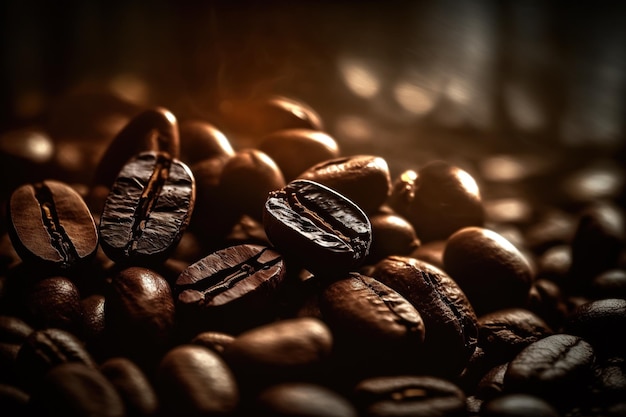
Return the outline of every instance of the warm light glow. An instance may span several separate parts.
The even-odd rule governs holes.
[[[372,138],[372,126],[368,120],[355,116],[342,116],[337,119],[335,128],[338,137],[342,137],[346,142],[359,143],[369,142]]]
[[[54,155],[54,145],[50,137],[43,132],[32,130],[21,130],[4,134],[0,139],[0,147],[7,152],[15,155],[19,157],[25,158],[37,163],[43,163],[48,161]]]
[[[148,87],[144,81],[137,77],[131,74],[122,74],[117,76],[110,81],[110,87],[114,93],[126,100],[139,104],[145,104],[148,100]]]
[[[479,197],[480,195],[479,189],[477,184],[473,177],[468,173],[460,169],[457,169],[456,175],[465,190],[471,194]]]
[[[78,171],[85,166],[84,155],[81,150],[76,144],[72,143],[59,143],[58,146],[56,158],[58,162],[58,164],[70,170]]]
[[[54,152],[54,148],[50,138],[42,134],[35,132],[27,137],[26,142],[26,146],[29,150],[29,155],[30,153],[32,159],[36,160],[38,162],[44,162],[50,159]]]
[[[517,84],[509,84],[504,90],[504,94],[508,109],[513,122],[517,128],[527,131],[536,131],[544,128],[546,121],[541,107],[530,94],[523,85]]]
[[[428,113],[433,108],[434,104],[431,94],[431,92],[420,86],[407,80],[405,80],[396,84],[393,91],[396,100],[402,108],[415,115],[422,115]]]
[[[531,215],[531,208],[528,203],[516,198],[501,198],[503,199],[491,200],[484,203],[487,216],[489,220],[497,222],[516,222],[525,221],[529,219]]]
[[[481,164],[481,169],[483,177],[488,180],[498,182],[506,182],[519,180],[525,177],[528,171],[523,162],[515,157],[507,155],[497,155],[486,159]]]
[[[365,63],[352,59],[346,58],[348,59],[340,59],[338,64],[340,72],[348,88],[356,95],[363,98],[372,98],[380,91],[380,84],[378,79],[371,68],[368,67]]]
[[[469,91],[469,87],[467,81],[461,78],[457,77],[452,77],[448,83],[445,89],[445,93],[447,97],[451,100],[456,103],[462,104],[466,104],[470,102],[471,98]]]

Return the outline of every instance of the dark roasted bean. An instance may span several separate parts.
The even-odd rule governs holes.
[[[214,157],[227,159],[235,154],[235,152],[228,138],[215,126],[207,122],[200,120],[187,120],[180,123],[180,160],[189,165]]]
[[[99,227],[102,248],[108,257],[117,262],[125,264],[138,264],[163,261],[177,245],[190,221],[195,201],[195,181],[190,169],[186,165],[164,153],[147,152],[137,156],[124,165],[114,182],[105,204]]]
[[[280,417],[357,417],[358,413],[352,404],[344,397],[329,388],[316,384],[300,382],[291,382],[272,386],[259,393],[249,411],[257,415]]]
[[[341,275],[348,271],[357,267],[362,263],[370,248],[372,236],[371,225],[365,213],[352,202],[326,186],[308,180],[297,180],[290,183],[282,189],[271,193],[266,201],[263,221],[268,238],[276,248],[314,273]]]
[[[87,206],[81,196],[67,184],[52,180],[46,180],[40,183],[23,185],[14,191],[11,196],[8,209],[9,231],[13,245],[21,258],[25,261],[59,269],[69,269],[92,258],[98,246],[98,235],[94,220]]]
[[[115,357],[107,360],[100,364],[99,371],[106,377],[116,390],[125,406],[126,414],[127,417],[142,417],[155,416],[159,409],[158,399],[155,391],[151,383],[146,375],[135,363],[128,359],[123,357]]]

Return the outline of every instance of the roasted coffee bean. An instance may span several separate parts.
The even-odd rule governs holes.
[[[276,95],[268,96],[249,99],[239,99],[225,100],[220,103],[220,115],[224,125],[233,131],[239,143],[256,145],[261,138],[273,132],[284,129],[301,128],[324,131],[323,122],[319,114],[312,108],[300,99]]]
[[[626,242],[626,223],[621,209],[608,203],[597,203],[588,207],[580,214],[577,224],[576,230],[571,243],[572,257],[572,263],[568,281],[568,290],[575,292],[586,291],[594,277],[603,272],[617,267],[620,254]]]
[[[224,347],[223,356],[228,364],[233,370],[242,388],[248,395],[272,384],[291,380],[312,381],[319,377],[325,368],[333,346],[333,336],[326,323],[314,318],[303,317],[282,320],[256,327],[240,334],[230,343]]]
[[[557,209],[553,209],[541,215],[539,219],[528,227],[524,234],[526,242],[526,246],[536,254],[542,254],[547,250],[556,246],[565,245],[569,245],[573,237],[576,225],[575,217],[568,213]]]
[[[191,330],[222,330],[238,332],[269,320],[273,317],[277,291],[286,274],[285,264],[280,254],[269,247],[248,244],[233,246],[217,251],[191,265],[180,274],[175,284],[175,292],[183,326],[190,325]]]
[[[388,256],[395,255],[407,256],[417,250],[421,243],[419,239],[416,235],[413,226],[405,219],[395,214],[382,212],[370,215],[369,217],[372,229],[372,242],[369,253],[366,260],[367,263],[375,263]]]
[[[31,323],[38,328],[59,328],[82,337],[83,333],[83,311],[81,301],[81,296],[78,289],[74,283],[68,278],[60,276],[54,276],[41,279],[29,285],[26,291],[24,302],[27,313]]]
[[[621,298],[626,299],[626,270],[622,269],[611,269],[600,274],[593,278],[590,284],[588,296],[593,299],[616,298]]]
[[[26,416],[30,410],[29,407],[30,395],[16,386],[0,383],[0,408],[4,417],[15,417]]]
[[[341,157],[321,162],[311,167],[299,175],[298,178],[323,184],[350,199],[366,213],[372,213],[379,209],[388,198],[391,188],[391,179],[388,164],[384,158],[372,155],[355,155],[347,157]]]
[[[233,413],[239,405],[239,388],[230,369],[218,354],[202,346],[182,344],[172,349],[164,356],[157,367],[156,386],[163,412],[167,415],[174,415],[184,417],[212,415],[228,415]]]
[[[149,269],[138,267],[131,267],[122,270],[111,278],[110,290],[106,297],[105,304],[105,318],[107,338],[114,345],[115,353],[128,357],[143,367],[151,365],[169,348],[174,336],[174,330],[175,306],[170,286],[162,276]]]
[[[219,194],[223,199],[221,203],[238,216],[246,214],[260,221],[262,219],[263,207],[268,195],[272,191],[282,188],[285,184],[284,177],[278,166],[268,155],[257,149],[243,149],[236,152],[234,156],[228,159],[221,172],[219,183]]]
[[[539,396],[560,407],[567,408],[568,404],[574,404],[591,380],[595,358],[595,353],[593,348],[588,342],[577,336],[566,334],[553,334],[537,341],[527,346],[510,362],[504,377],[504,393],[525,393]]]
[[[422,261],[409,257],[391,256],[376,264],[372,276],[377,280],[392,288],[408,300],[417,310],[423,319],[426,331],[423,359],[423,371],[442,376],[457,376],[467,364],[476,347],[478,334],[477,325],[477,318],[470,302],[456,282],[443,271]]]
[[[406,218],[414,227],[418,237],[424,242],[445,239],[461,228],[471,226],[484,226],[485,215],[479,188],[474,178],[467,171],[443,161],[432,161],[421,167],[418,171],[410,170],[405,171],[394,181],[388,203],[398,214]]]
[[[489,400],[497,397],[502,394],[504,382],[504,376],[508,367],[508,361],[495,366],[486,373],[483,376],[478,383],[475,390],[475,395],[482,400]]]
[[[124,404],[127,417],[144,417],[157,415],[159,408],[159,402],[155,391],[151,383],[146,375],[135,363],[128,359],[123,357],[115,357],[107,360],[102,363],[99,368],[100,372],[104,375],[117,391]]]
[[[509,361],[528,345],[553,333],[552,329],[538,316],[528,310],[520,308],[512,308],[495,311],[478,317],[479,342],[487,354],[495,358],[500,363]]]
[[[148,152],[137,156],[124,165],[115,181],[107,198],[101,218],[99,227],[102,247],[107,256],[116,262],[126,264],[140,264],[163,261],[177,245],[189,223],[195,203],[195,182],[191,170],[179,160],[171,158],[168,154]]]
[[[443,257],[445,271],[457,282],[469,299],[476,312],[480,315],[501,309],[515,307],[526,307],[533,278],[533,271],[528,260],[513,244],[497,233],[489,229],[478,227],[468,227],[455,232],[447,241]]]
[[[105,331],[105,296],[101,294],[92,294],[82,299],[81,302],[83,315],[82,334],[86,345],[88,349],[96,359],[105,357],[108,349]]]
[[[65,270],[72,268],[91,259],[94,255],[98,246],[98,234],[93,217],[81,196],[67,184],[53,180],[46,180],[40,183],[26,184],[16,189],[11,195],[7,212],[11,242],[22,260],[50,268]]]
[[[444,269],[443,258],[443,254],[446,244],[446,240],[437,240],[421,244],[416,250],[409,254],[410,257],[415,258],[421,260],[438,268],[442,270]]]
[[[64,330],[51,328],[51,329],[36,330],[31,333],[22,345],[16,358],[17,368],[22,381],[26,387],[31,387],[36,385],[45,374],[57,365],[70,362],[78,362],[90,367],[96,368],[96,364],[91,355],[86,349],[82,341],[70,333]]]
[[[193,337],[190,343],[202,346],[210,349],[220,354],[222,354],[225,348],[231,343],[235,340],[235,337],[229,334],[218,332],[210,331],[200,333]]]
[[[540,397],[522,393],[517,393],[500,396],[484,403],[481,408],[480,415],[486,417],[526,417],[530,416],[537,417],[560,417],[561,413],[548,402]]]
[[[558,245],[548,249],[538,257],[536,264],[537,266],[536,279],[548,279],[560,285],[561,287],[566,288],[572,263],[571,246],[567,244],[565,245]]]
[[[626,299],[611,298],[591,301],[577,307],[567,316],[563,325],[563,331],[569,334],[579,336],[592,345],[597,356],[608,357],[616,355],[626,356],[626,342],[623,337],[615,337],[615,332],[619,329],[626,329]]]
[[[305,382],[291,382],[272,386],[262,391],[256,398],[253,405],[249,411],[255,415],[281,417],[355,417],[359,415],[353,405],[342,395],[324,386]]]
[[[189,165],[199,162],[203,160],[216,157],[227,159],[235,154],[235,152],[228,138],[215,126],[205,121],[193,119],[180,122],[180,160]]]
[[[347,277],[333,282],[326,286],[320,295],[319,306],[322,318],[331,327],[336,345],[335,353],[340,367],[345,366],[352,374],[364,377],[402,369],[415,370],[423,359],[422,348],[425,332],[424,322],[418,311],[400,294],[386,285],[370,277],[351,272]]]
[[[26,338],[33,332],[33,328],[21,319],[17,317],[4,315],[0,315],[0,383],[19,385],[20,381],[19,373],[17,369],[16,360],[19,351]]]
[[[354,388],[354,398],[361,415],[365,417],[402,416],[466,416],[466,398],[464,392],[452,382],[445,379],[429,376],[400,376],[385,376],[370,378],[362,381]]]
[[[565,301],[561,288],[554,282],[546,279],[536,279],[533,283],[529,295],[529,300],[528,309],[532,311],[544,320],[548,324],[550,328],[557,330],[561,328],[564,319],[568,312],[568,308]]]
[[[362,263],[370,248],[372,237],[371,223],[365,213],[351,201],[326,186],[308,180],[296,180],[279,190],[270,193],[265,205],[263,222],[267,236],[277,249],[313,273],[340,275],[357,267]]]
[[[324,161],[340,157],[339,146],[336,140],[325,132],[307,129],[282,129],[274,132],[262,138],[257,148],[266,153],[276,162],[284,176],[286,182],[292,181],[299,175],[311,167]]]
[[[40,383],[31,396],[31,402],[35,415],[48,416],[89,417],[93,416],[104,417],[126,417],[124,404],[116,389],[96,368],[88,366],[82,363],[65,363],[55,366],[43,376]]]
[[[167,154],[170,159],[178,159],[180,152],[180,142],[177,118],[168,110],[160,107],[145,110],[134,116],[114,138],[107,148],[100,160],[94,174],[93,185],[103,185],[111,188],[120,171],[129,160],[137,155],[146,151],[158,152]]]

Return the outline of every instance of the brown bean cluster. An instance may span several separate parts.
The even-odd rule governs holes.
[[[2,187],[4,201],[0,267],[0,414],[4,416],[395,416],[626,416],[626,316],[626,287],[624,209],[617,200],[594,200],[581,207],[554,207],[512,232],[487,211],[484,196],[489,189],[469,170],[441,158],[399,172],[381,155],[342,153],[339,142],[325,131],[319,115],[303,103],[280,96],[230,105],[219,122],[191,116],[180,120],[165,107],[136,110],[102,150],[88,180],[72,182],[57,178],[53,169],[27,171],[9,187]]]

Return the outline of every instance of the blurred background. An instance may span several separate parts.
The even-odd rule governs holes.
[[[42,158],[55,157],[70,180],[79,180],[80,166],[92,166],[97,156],[79,143],[107,142],[137,108],[165,106],[180,118],[201,118],[218,123],[216,112],[223,99],[260,97],[273,92],[302,100],[320,113],[326,130],[337,139],[345,153],[377,153],[387,158],[394,174],[432,159],[446,158],[467,168],[486,182],[505,183],[535,176],[549,198],[559,195],[545,174],[560,174],[558,187],[571,194],[588,192],[610,196],[622,193],[626,104],[626,1],[474,0],[390,1],[260,1],[111,1],[49,2],[33,0],[10,0],[2,3],[0,17],[1,100],[0,127],[2,152],[13,155],[25,127],[37,126],[47,139],[29,137]],[[573,174],[562,182],[563,170]]]

